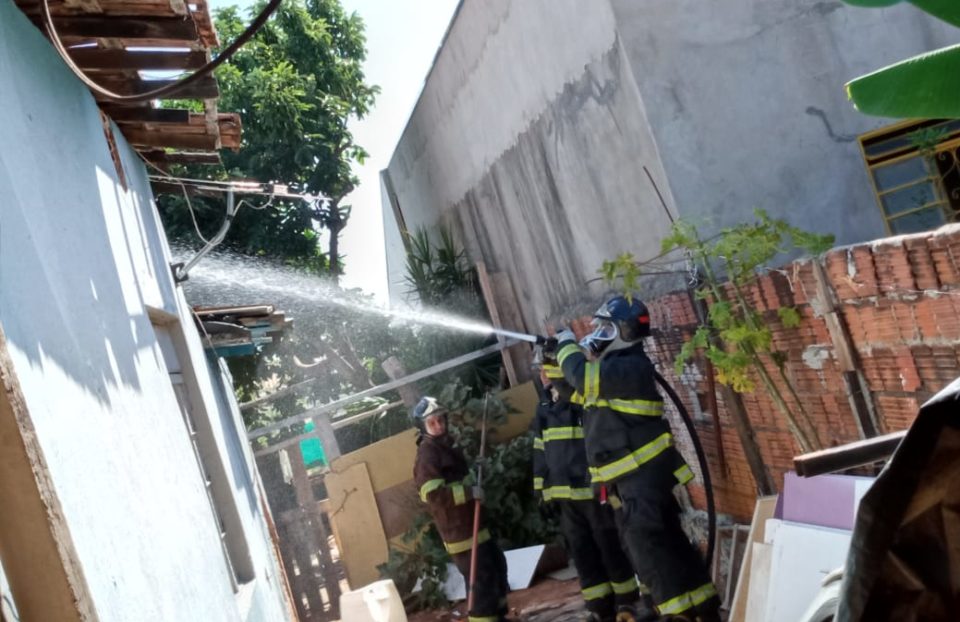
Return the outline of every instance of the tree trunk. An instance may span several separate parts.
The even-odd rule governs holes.
[[[329,216],[326,224],[330,234],[328,254],[328,258],[330,269],[330,275],[335,285],[339,285],[339,278],[341,273],[339,263],[339,234],[342,230],[344,226],[340,213],[339,205],[340,199],[331,199],[329,207]]]
[[[723,399],[738,435],[747,462],[760,494],[764,496],[776,493],[776,486],[775,482],[762,458],[752,425],[748,416],[741,396],[726,385],[722,385]],[[702,299],[696,296],[695,289],[689,290],[691,300],[701,324],[709,327],[707,320],[708,314],[706,302]],[[722,347],[721,339],[711,329],[711,339],[718,347]],[[718,426],[716,432],[719,438],[722,432]]]

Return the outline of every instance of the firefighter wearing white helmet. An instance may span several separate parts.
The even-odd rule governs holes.
[[[453,439],[447,430],[447,410],[432,397],[423,397],[413,410],[412,419],[420,432],[414,470],[414,479],[421,499],[427,506],[447,551],[465,579],[469,579],[473,540],[474,500],[482,501],[482,493],[477,486],[471,486],[468,482],[469,469],[462,451],[454,445]],[[476,591],[472,610],[468,612],[468,622],[503,622],[507,611],[507,574],[505,556],[485,527],[478,534]]]
[[[572,331],[564,330],[557,335],[557,358],[565,378],[582,396],[584,403],[583,427],[592,484],[619,501],[618,522],[623,540],[640,581],[649,588],[662,619],[719,622],[719,599],[699,552],[693,547],[681,528],[678,505],[672,493],[674,486],[687,484],[694,476],[674,446],[669,426],[663,417],[664,405],[656,385],[653,363],[644,351],[643,338],[650,335],[650,315],[646,306],[636,297],[614,296],[598,309],[593,318],[594,331],[581,342],[596,360],[589,361],[578,346]]]

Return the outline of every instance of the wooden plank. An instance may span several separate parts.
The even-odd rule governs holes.
[[[158,39],[170,41],[197,41],[198,33],[193,20],[176,17],[130,17],[77,15],[56,18],[54,24],[58,34],[63,37],[106,38],[121,38],[125,40],[138,39]]]
[[[195,22],[201,41],[205,47],[210,48],[220,47],[219,39],[212,21],[209,8],[205,0],[194,0],[194,2],[188,3],[194,7],[191,11],[191,15]]]
[[[87,13],[102,13],[103,9],[98,1],[99,0],[63,0],[64,7],[69,8],[75,8]]]
[[[134,146],[165,147],[182,149],[205,150],[214,150],[218,148],[218,142],[216,137],[201,135],[173,134],[130,128],[121,128],[126,139]]]
[[[743,622],[766,622],[767,597],[773,553],[773,544],[754,543],[745,558],[749,557],[752,579],[748,589],[744,613],[744,617],[739,619]],[[731,622],[739,620],[731,616]]]
[[[366,464],[361,462],[341,471],[333,471],[324,478],[330,501],[330,521],[335,524],[339,539],[341,559],[351,588],[355,589],[377,580],[379,576],[377,565],[387,562],[388,546]]]
[[[143,155],[150,161],[159,164],[220,164],[221,160],[219,154],[214,152],[167,152],[160,150],[143,151]]]
[[[324,578],[323,584],[331,595],[336,594],[335,599],[331,597],[331,605],[336,609],[339,603],[339,587],[328,545],[328,534],[321,515],[317,511],[316,499],[298,446],[290,453],[290,461],[296,497],[301,510],[301,522],[310,543],[310,550],[316,552],[319,558],[321,574]],[[319,593],[320,585],[315,580],[310,582],[309,597],[315,597],[317,606],[311,598],[310,605],[314,611],[323,611]],[[312,578],[312,567],[301,568],[301,574],[307,571]]]
[[[241,146],[241,122],[239,114],[235,113],[219,113],[217,116],[217,125],[220,137],[221,144],[221,148],[226,149],[238,150]]]
[[[105,49],[99,48],[82,48],[70,50],[70,56],[82,69],[89,70],[179,70],[196,69],[205,65],[209,54],[203,51],[131,51],[123,49]]]
[[[148,80],[138,79],[132,80],[122,76],[112,75],[108,77],[100,77],[96,81],[105,88],[112,90],[122,95],[142,94],[170,85],[178,80]],[[219,90],[216,80],[213,76],[206,76],[192,83],[173,93],[163,96],[157,99],[215,99],[219,97]]]
[[[4,510],[0,512],[0,549],[3,553],[3,570],[22,620],[97,620],[97,612],[85,578],[80,557],[74,545],[46,460],[12,361],[9,355],[3,330],[0,325],[0,495]]]
[[[749,531],[732,601],[730,605],[729,622],[745,622],[747,614],[747,603],[750,592],[751,578],[754,569],[752,564],[753,560],[753,546],[764,542],[766,520],[773,517],[776,507],[777,495],[762,497],[757,500]]]
[[[171,7],[169,0],[50,0],[50,7],[51,13],[54,17],[97,14],[112,16],[145,17],[152,16],[173,17],[177,15]],[[39,0],[14,0],[23,12],[29,16],[39,15],[42,11]],[[100,10],[95,10],[95,6],[99,6]]]
[[[490,273],[490,277],[499,305],[500,317],[504,328],[515,331],[528,332],[526,325],[519,307],[516,292],[510,275],[506,272]],[[532,350],[530,345],[526,343],[522,343],[509,347],[506,351],[511,361],[515,378],[511,386],[516,386],[531,379]]]
[[[141,107],[105,106],[101,107],[111,119],[119,124],[144,123],[188,124],[190,120],[190,110]]]
[[[484,262],[476,262],[476,268],[478,279],[486,306],[493,326],[497,328],[503,328],[499,307],[497,303],[498,297],[494,284]],[[505,347],[501,352],[504,367],[510,386],[516,386],[518,379],[517,371],[512,358]],[[498,343],[505,344],[506,338],[501,335],[497,335]]]

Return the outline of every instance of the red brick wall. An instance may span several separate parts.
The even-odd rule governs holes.
[[[839,301],[839,313],[846,322],[883,433],[909,427],[920,404],[960,375],[960,226],[949,226],[935,232],[895,238],[832,250],[821,261]],[[773,330],[776,347],[788,354],[786,369],[826,447],[858,440],[858,429],[819,300],[811,261],[800,261],[759,279],[747,292]],[[673,362],[682,344],[696,329],[696,318],[687,293],[681,292],[647,301],[653,316],[654,336],[649,352],[666,379],[677,389],[690,413],[699,412],[693,392],[707,393],[702,364],[695,362],[681,380],[675,374]],[[719,510],[746,521],[751,517],[757,491],[737,435],[718,391],[720,430],[727,466],[721,470],[716,449],[716,429],[709,415],[698,416],[696,426],[708,456]],[[781,487],[784,473],[792,469],[792,457],[800,453],[781,415],[758,380],[755,392],[742,396],[765,463]],[[782,306],[796,306],[803,320],[798,328],[784,329],[775,310]],[[692,461],[695,455],[679,419],[673,423],[682,451]],[[695,503],[703,508],[703,488],[694,486],[690,492]],[[573,324],[579,335],[590,330],[585,319]]]

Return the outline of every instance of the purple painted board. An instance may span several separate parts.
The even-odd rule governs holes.
[[[808,478],[799,477],[794,473],[785,473],[783,501],[783,520],[848,530],[852,530],[855,516],[855,492],[856,482],[864,478],[840,475],[825,475]]]

